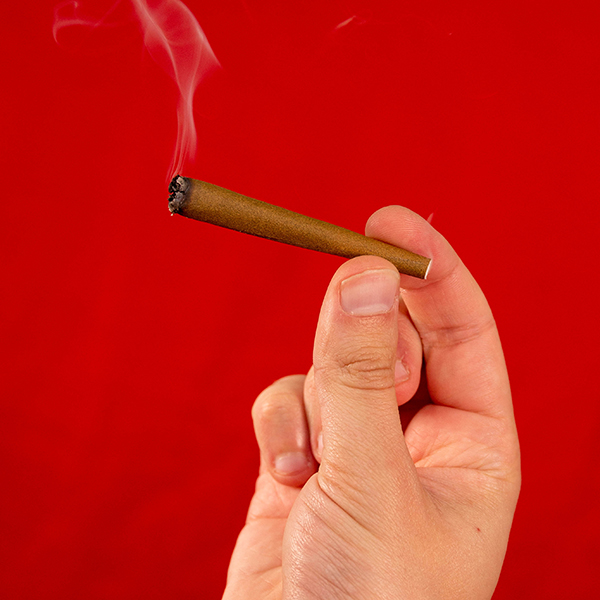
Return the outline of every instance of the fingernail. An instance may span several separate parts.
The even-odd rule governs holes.
[[[409,371],[401,360],[397,360],[395,366],[395,379],[396,383],[403,382],[409,378]]]
[[[277,456],[274,462],[275,470],[282,475],[295,475],[304,471],[308,465],[307,457],[303,453],[297,452],[291,452]]]
[[[350,315],[363,316],[369,316],[386,313],[394,307],[399,285],[399,275],[397,271],[389,269],[377,269],[375,270],[368,270],[348,278],[341,283],[341,305],[343,310]]]

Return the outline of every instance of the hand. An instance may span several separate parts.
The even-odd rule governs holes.
[[[252,412],[261,456],[260,471],[247,519],[232,556],[224,600],[337,599],[486,599],[491,597],[501,569],[520,485],[519,450],[506,368],[495,323],[482,291],[445,239],[420,217],[402,207],[389,207],[376,212],[367,223],[367,235],[434,258],[426,282],[399,275],[390,263],[377,257],[360,257],[343,264],[334,276],[325,297],[316,333],[312,370],[307,377],[291,376],[275,383],[258,397]]]

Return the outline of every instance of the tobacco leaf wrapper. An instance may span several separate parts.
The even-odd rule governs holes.
[[[169,208],[172,213],[252,235],[304,248],[348,258],[364,255],[376,255],[386,259],[396,266],[399,272],[423,279],[427,276],[431,259],[335,225],[297,213],[281,207],[257,200],[209,183],[177,175],[169,185]]]

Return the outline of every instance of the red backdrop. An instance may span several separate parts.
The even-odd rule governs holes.
[[[275,378],[310,367],[312,337],[324,289],[341,259],[286,247],[168,215],[165,182],[176,132],[174,85],[145,52],[135,27],[112,34],[107,45],[78,38],[62,49],[52,40],[52,0],[4,2],[0,30],[2,75],[1,148],[2,181],[0,335],[0,596],[7,599],[220,598],[228,559],[245,515],[258,464],[249,414],[254,397]],[[596,273],[598,255],[599,129],[598,3],[582,1],[365,1],[189,0],[224,69],[200,87],[195,104],[200,146],[196,162],[186,173],[362,232],[367,216],[383,205],[399,202],[428,217],[453,244],[482,285],[497,316],[510,369],[523,454],[524,483],[505,566],[495,598],[596,599],[599,546],[597,454],[599,415]]]

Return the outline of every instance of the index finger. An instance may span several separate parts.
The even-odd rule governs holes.
[[[401,293],[414,324],[422,340],[430,395],[433,401],[438,404],[496,417],[512,417],[512,406],[509,382],[502,349],[494,318],[483,292],[451,246],[429,223],[408,209],[398,206],[389,206],[374,213],[366,225],[366,235],[432,258],[432,263],[427,279],[423,281],[405,276],[401,277]]]

